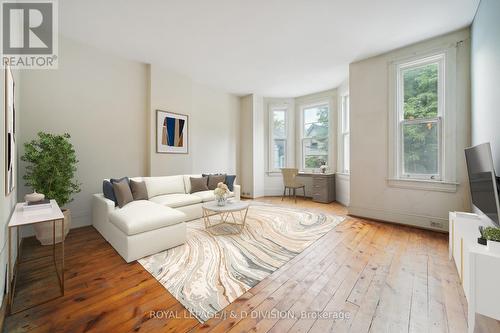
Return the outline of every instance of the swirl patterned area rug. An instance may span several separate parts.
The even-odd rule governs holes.
[[[196,317],[202,322],[206,321],[277,269],[293,258],[344,220],[343,217],[273,205],[252,203],[249,209],[245,227],[241,234],[233,235],[214,235],[205,230],[203,219],[187,222],[187,242],[183,245],[139,260],[140,264],[149,272],[182,304]]]

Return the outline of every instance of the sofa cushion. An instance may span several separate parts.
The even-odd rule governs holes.
[[[214,201],[215,199],[214,191],[212,190],[207,190],[209,191],[204,191],[198,192],[191,194],[197,196],[204,202]],[[229,198],[234,197],[234,193],[232,192],[230,192],[228,196]]]
[[[151,198],[157,196],[166,194],[181,193],[185,194],[185,188],[182,174],[177,176],[153,177],[145,177],[144,180],[145,181],[148,194],[148,197]]]
[[[173,208],[186,206],[203,202],[201,198],[193,194],[169,194],[165,195],[161,195],[148,199],[152,202],[165,206]]]
[[[133,235],[149,231],[184,222],[186,218],[185,214],[180,211],[145,200],[140,200],[131,202],[122,208],[114,210],[109,216],[109,221],[127,235]]]
[[[115,195],[118,206],[121,208],[123,207],[134,200],[133,197],[129,184],[128,179],[121,179],[123,180],[119,181],[112,182],[113,186],[113,191]]]
[[[147,189],[144,181],[135,181],[134,179],[130,179],[130,187],[132,194],[134,200],[147,200],[148,198]]]
[[[191,177],[190,180],[191,184],[191,188],[189,193],[192,193],[190,194],[197,192],[209,190],[208,189],[207,185],[208,181],[208,177],[195,178]]]
[[[130,180],[129,177],[123,177],[121,178],[112,178],[109,180],[112,184],[113,183],[119,182],[125,180],[128,184]]]
[[[191,193],[191,185],[190,178],[200,178],[203,176],[200,174],[191,174],[189,175],[183,175],[184,182],[185,186],[185,193]]]
[[[225,182],[225,183],[228,187],[228,188],[231,192],[234,191],[234,184],[236,177],[236,175],[226,175]]]
[[[224,183],[226,176],[225,174],[221,175],[209,175],[208,182],[208,187],[210,190],[214,190],[220,182]]]
[[[103,194],[106,199],[112,200],[115,204],[115,206],[117,205],[117,201],[115,196],[113,188],[113,184],[108,180],[104,180],[103,183]]]

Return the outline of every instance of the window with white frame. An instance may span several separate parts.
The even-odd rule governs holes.
[[[400,63],[397,67],[396,92],[397,129],[397,165],[399,178],[414,179],[443,180],[443,139],[442,130],[444,119],[445,95],[444,91],[445,65],[445,54],[438,54],[404,63]]]
[[[344,95],[346,96],[342,96],[341,125],[341,133],[342,155],[342,170],[345,174],[350,172],[350,123],[349,95]]]
[[[270,171],[278,171],[282,168],[286,168],[287,150],[287,109],[284,107],[272,107],[270,110],[270,165],[269,167]]]
[[[302,169],[306,170],[310,169],[311,170],[320,168],[321,165],[327,165],[329,158],[329,103],[322,103],[303,107],[301,116],[302,122],[302,136],[301,141]]]

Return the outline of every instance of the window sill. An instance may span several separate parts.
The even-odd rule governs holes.
[[[420,190],[433,191],[453,193],[457,191],[457,187],[460,183],[445,181],[421,180],[413,179],[389,178],[387,181],[389,186],[394,187],[409,189]]]

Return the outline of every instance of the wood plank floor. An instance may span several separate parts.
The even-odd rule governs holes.
[[[466,332],[466,303],[455,268],[447,257],[447,235],[413,228],[349,217],[346,221],[333,230],[239,298],[225,309],[226,318],[216,317],[200,325],[179,302],[137,263],[126,264],[123,260],[93,227],[74,229],[69,233],[66,243],[66,292],[64,296],[6,318],[5,332],[250,332]],[[21,265],[16,300],[17,307],[57,295],[57,279],[50,261],[43,259]],[[346,215],[345,208],[337,204],[323,205],[304,200],[282,202],[277,198],[265,198],[261,201],[319,210],[328,213]],[[35,239],[26,239],[23,245],[23,260],[50,253],[51,249],[38,246]],[[485,332],[494,332],[498,327],[496,322],[484,328]]]

